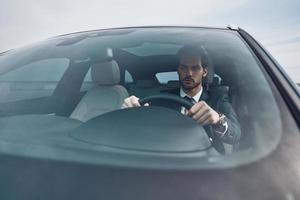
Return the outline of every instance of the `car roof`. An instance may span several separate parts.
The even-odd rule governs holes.
[[[84,31],[80,31],[69,33],[59,35],[52,37],[48,38],[55,38],[59,37],[77,35],[75,34],[93,33],[103,31],[113,30],[132,29],[142,29],[161,28],[171,28],[169,29],[176,28],[192,28],[199,29],[224,30],[237,30],[240,28],[230,25],[226,26],[226,27],[200,26],[189,26],[179,25],[173,26],[169,25],[166,25],[162,26],[137,26],[119,27],[115,27],[99,29],[88,30]]]

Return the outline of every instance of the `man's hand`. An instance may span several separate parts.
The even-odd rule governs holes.
[[[140,107],[141,105],[139,103],[139,98],[133,95],[125,99],[123,103],[121,108],[125,108],[136,107]],[[149,104],[147,103],[145,104],[143,105],[145,106],[149,106]]]
[[[137,107],[141,106],[139,103],[139,98],[133,95],[134,96],[131,96],[125,99],[122,105],[122,109],[123,108]]]
[[[191,108],[186,114],[191,117],[200,124],[203,125],[215,124],[219,122],[220,118],[218,113],[213,109],[205,102],[204,101],[200,101],[191,107]]]

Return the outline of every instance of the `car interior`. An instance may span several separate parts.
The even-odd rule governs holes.
[[[91,39],[99,37],[108,37],[104,34],[91,34],[84,44],[86,36],[62,39],[54,43],[53,50],[43,50],[43,46],[31,53],[37,56],[31,60],[21,58],[2,74],[0,69],[0,89],[5,94],[0,99],[0,123],[5,127],[3,131],[7,137],[16,137],[10,134],[18,122],[18,139],[27,138],[22,131],[35,126],[31,138],[42,137],[40,140],[47,145],[74,145],[73,148],[91,149],[95,147],[85,145],[96,144],[101,151],[107,151],[107,147],[114,151],[124,150],[130,157],[139,152],[148,153],[150,157],[154,153],[171,154],[170,159],[176,152],[180,157],[182,152],[189,153],[198,152],[201,158],[208,159],[207,155],[216,156],[216,152],[212,148],[204,129],[189,118],[167,108],[152,106],[148,108],[143,107],[139,109],[120,109],[125,98],[134,95],[141,99],[163,93],[164,91],[181,87],[177,75],[177,64],[176,51],[192,41],[176,41],[176,35],[163,42],[157,42],[163,38],[142,41],[138,39],[130,42],[116,39],[111,44],[103,41],[96,43]],[[280,125],[277,116],[267,112],[257,113],[262,111],[273,110],[277,112],[276,105],[264,74],[259,67],[259,61],[255,60],[250,51],[241,53],[232,47],[210,41],[206,43],[200,41],[199,44],[205,48],[209,56],[210,64],[209,73],[203,84],[210,90],[219,89],[226,90],[229,95],[229,99],[237,115],[242,133],[239,146],[225,145],[226,155],[253,150],[269,152],[263,148],[276,145],[276,141],[262,146],[260,141],[269,141],[269,134],[276,139],[274,132]],[[186,124],[190,124],[188,137],[183,137],[181,133]],[[275,125],[271,126],[261,122],[274,118]],[[252,99],[259,98],[263,101],[254,104]],[[131,32],[121,31],[117,36]],[[193,164],[199,168],[199,164],[193,160]],[[42,80],[44,72],[46,79]],[[20,56],[27,56],[25,52]],[[202,167],[208,166],[201,163]],[[64,124],[59,126],[53,124]],[[50,135],[54,136],[49,140]],[[128,164],[125,158],[124,162]]]
[[[38,98],[1,103],[1,109],[5,116],[13,115],[36,114],[53,114],[70,118],[85,122],[95,117],[114,110],[120,109],[125,98],[132,95],[142,98],[152,95],[158,94],[166,90],[172,89],[181,87],[177,78],[168,80],[159,81],[156,74],[163,73],[176,73],[177,68],[175,55],[164,55],[138,56],[121,49],[113,49],[114,56],[104,61],[91,60],[80,62],[71,59],[68,67],[54,89],[52,95]],[[221,87],[227,90],[232,104],[236,111],[241,124],[242,129],[248,129],[243,121],[247,121],[247,113],[244,106],[243,97],[240,93],[240,82],[235,63],[230,59],[217,54],[212,54],[211,59],[212,64],[204,84],[210,88]],[[247,138],[243,138],[241,142],[240,148],[247,148],[251,145],[248,140],[252,137],[247,134]],[[88,75],[90,80],[85,80]],[[36,106],[41,104],[46,106]],[[248,141],[243,144],[243,140]]]
[[[121,49],[113,49],[114,57],[108,61],[90,64],[90,70],[87,70],[86,75],[91,77],[92,86],[86,91],[81,91],[76,103],[69,104],[68,100],[69,111],[63,115],[75,119],[85,122],[99,115],[115,110],[120,109],[125,98],[133,95],[142,98],[162,93],[164,91],[172,89],[179,88],[180,84],[178,78],[160,81],[156,75],[160,73],[176,73],[177,68],[175,55],[163,56],[158,55],[148,56],[139,56],[131,54]],[[224,89],[228,92],[234,108],[239,106],[238,103],[243,104],[242,100],[236,101],[238,94],[237,80],[235,80],[236,74],[228,73],[227,69],[232,72],[236,71],[234,64],[230,59],[222,58],[214,58],[222,63],[215,62],[209,69],[208,74],[203,83],[206,87]],[[243,110],[237,108],[238,116],[243,116]],[[244,139],[248,142],[241,148],[249,148],[245,145],[250,145],[248,137]],[[233,152],[233,147],[230,145],[227,146],[229,152]],[[76,91],[78,94],[78,86]],[[222,61],[227,59],[227,62]]]

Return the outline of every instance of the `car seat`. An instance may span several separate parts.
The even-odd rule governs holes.
[[[88,91],[83,97],[74,110],[70,116],[70,118],[77,119],[84,122],[92,118],[105,113],[113,110],[120,109],[124,99],[128,97],[128,93],[126,89],[121,85],[119,85],[120,79],[120,71],[117,62],[113,60],[114,61],[93,64],[91,67],[91,77],[93,82],[96,86]]]

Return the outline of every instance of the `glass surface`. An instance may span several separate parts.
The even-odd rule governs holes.
[[[145,97],[179,87],[177,73],[177,51],[185,45],[191,44],[200,46],[206,50],[214,70],[214,80],[210,87],[222,87],[227,88],[230,102],[237,115],[242,133],[238,148],[229,144],[225,145],[226,155],[202,155],[210,157],[205,162],[210,162],[214,165],[222,165],[228,161],[236,165],[256,160],[270,153],[276,148],[281,136],[281,121],[277,104],[266,78],[261,69],[261,64],[243,40],[234,32],[227,30],[187,28],[130,28],[105,31],[96,31],[74,34],[52,38],[34,45],[6,52],[0,56],[0,88],[1,92],[0,105],[1,119],[26,115],[33,115],[44,116],[50,114],[59,117],[57,121],[63,122],[67,119],[75,119],[82,124],[89,120],[83,116],[92,116],[96,117],[112,111],[121,109],[121,104],[115,104],[124,100],[124,94],[121,100],[119,95],[111,95],[112,91],[119,91],[121,87],[127,90],[129,96]],[[117,64],[117,70],[104,64],[112,60]],[[94,71],[90,68],[97,66],[106,70]],[[223,157],[228,159],[219,163],[217,157]],[[8,127],[1,126],[0,132],[7,131]],[[58,127],[64,132],[65,128],[62,122]],[[112,120],[110,125],[114,127],[116,122]],[[127,126],[135,126],[134,123]],[[10,137],[14,137],[13,133]]]

